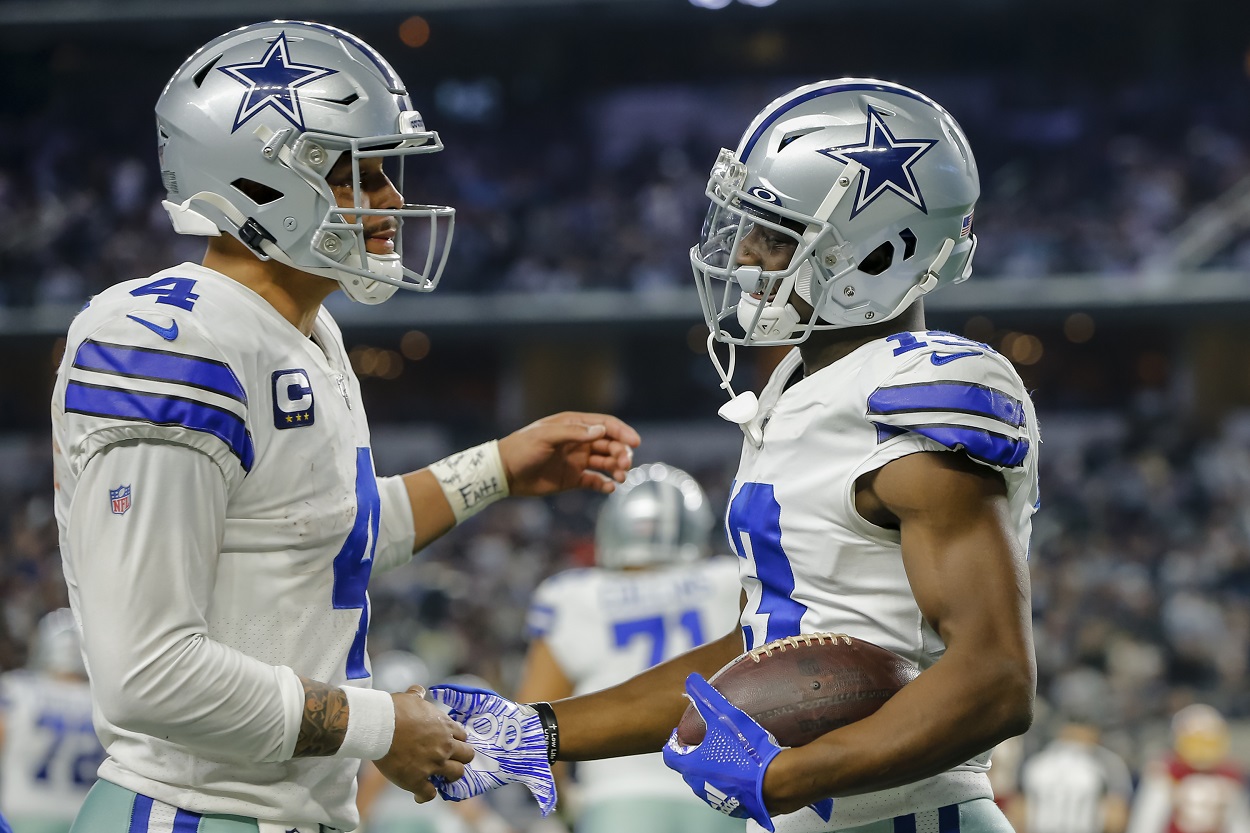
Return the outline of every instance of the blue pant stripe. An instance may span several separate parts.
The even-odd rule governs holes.
[[[153,799],[143,795],[136,794],[132,807],[130,822],[128,833],[148,833],[149,820]]]
[[[894,833],[916,833],[916,818],[914,814],[903,815],[893,818],[893,825]]]
[[[960,813],[958,805],[950,805],[938,808],[939,833],[959,833],[960,829]]]
[[[202,815],[184,810],[178,809],[176,813],[172,828],[172,833],[197,833]]]

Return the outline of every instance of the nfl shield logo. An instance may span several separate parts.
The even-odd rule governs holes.
[[[123,485],[115,489],[110,489],[111,507],[114,514],[122,515],[131,507],[131,485]]]

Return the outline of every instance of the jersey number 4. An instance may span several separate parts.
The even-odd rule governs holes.
[[[348,679],[360,679],[370,676],[365,664],[366,642],[369,620],[367,588],[371,572],[379,527],[380,499],[369,448],[358,448],[357,453],[356,496],[357,512],[353,526],[333,564],[334,585],[332,595],[334,609],[357,609],[361,610],[358,628],[347,657],[346,674]]]

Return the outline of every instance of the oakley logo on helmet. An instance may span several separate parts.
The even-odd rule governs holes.
[[[851,220],[886,191],[895,193],[924,212],[928,213],[923,196],[912,172],[912,166],[939,141],[922,138],[902,139],[896,138],[885,123],[882,113],[873,107],[869,107],[866,134],[863,142],[851,145],[821,149],[819,152],[845,164],[856,162],[863,166],[857,194],[850,215]]]
[[[749,190],[748,194],[764,202],[779,205],[781,202],[779,197],[774,193],[762,187],[754,187]]]
[[[291,62],[285,32],[281,32],[259,62],[243,63],[220,67],[219,70],[247,87],[241,99],[231,132],[235,131],[264,108],[271,107],[284,117],[300,132],[306,130],[297,88],[338,71],[328,68]]]

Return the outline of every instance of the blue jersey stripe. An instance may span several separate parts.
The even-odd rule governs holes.
[[[958,805],[949,805],[938,808],[939,833],[960,833],[960,817]]]
[[[128,833],[148,833],[149,819],[153,803],[153,799],[144,795],[136,794],[132,807]]]
[[[152,423],[156,425],[179,426],[213,435],[221,439],[240,460],[245,470],[250,471],[254,461],[254,447],[252,438],[243,420],[233,413],[210,405],[179,397],[152,394],[70,381],[66,388],[65,411],[89,415]]]
[[[220,394],[246,404],[247,398],[244,389],[228,365],[218,361],[166,351],[98,342],[88,339],[82,343],[75,354],[74,367],[126,377],[182,384]]]
[[[1029,440],[1013,438],[976,428],[942,424],[908,426],[908,430],[929,438],[953,450],[962,449],[975,460],[1006,468],[1018,467],[1022,464],[1030,448]]]
[[[202,815],[185,810],[177,809],[172,827],[172,833],[197,833]]]
[[[551,630],[555,623],[556,612],[554,606],[533,604],[530,608],[526,620],[526,636],[533,638],[545,637]]]
[[[945,381],[941,382],[912,384],[877,388],[868,398],[868,414],[881,415],[921,412],[949,412],[970,414],[994,419],[1016,428],[1024,426],[1026,419],[1024,405],[1020,400],[994,388],[970,383]]]

